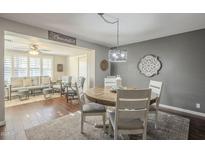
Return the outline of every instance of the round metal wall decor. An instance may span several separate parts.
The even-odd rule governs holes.
[[[140,72],[141,73],[147,77],[151,77],[157,75],[159,72],[162,66],[162,64],[158,57],[154,55],[148,54],[150,55],[146,55],[142,58],[140,60],[138,64],[138,68]]]
[[[104,59],[104,60],[101,61],[100,66],[100,67],[102,71],[106,71],[107,70],[109,65],[108,61]]]

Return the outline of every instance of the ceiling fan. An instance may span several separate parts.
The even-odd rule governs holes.
[[[44,49],[40,49],[38,44],[31,44],[30,48],[28,52],[29,54],[34,55],[38,55],[43,52],[47,52],[51,50]]]

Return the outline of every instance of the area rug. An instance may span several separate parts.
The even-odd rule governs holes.
[[[19,100],[19,98],[17,98],[10,100],[6,100],[5,103],[5,107],[10,107],[19,105],[31,103],[45,100],[44,95],[38,95],[34,96],[29,96],[29,99],[25,100]],[[60,94],[56,93],[52,95],[51,96],[51,97],[47,99],[51,99],[60,97]]]
[[[80,134],[80,112],[75,112],[74,114],[70,114],[47,123],[25,130],[26,135],[27,139],[34,140],[109,140],[114,138],[108,135],[100,128],[95,128],[94,125],[97,124],[101,124],[102,120],[101,117],[87,117],[86,120],[87,121],[84,125],[84,134]],[[188,139],[189,125],[189,119],[183,117],[162,112],[159,112],[159,125],[158,129],[154,129],[154,114],[149,114],[148,126],[147,135],[147,139],[156,140],[184,140]],[[127,137],[120,137],[120,139],[142,139],[141,136],[131,135]]]

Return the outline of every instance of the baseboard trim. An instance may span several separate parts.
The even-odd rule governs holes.
[[[175,111],[181,114],[183,114],[194,117],[205,119],[205,113],[194,111],[189,110],[180,108],[167,105],[161,104],[159,106],[162,110],[165,109],[166,110],[167,109],[173,111]]]
[[[2,126],[6,125],[6,121],[0,121],[0,126]]]

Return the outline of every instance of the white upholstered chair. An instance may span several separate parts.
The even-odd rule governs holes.
[[[155,102],[151,102],[150,108],[150,112],[151,111],[155,112],[155,128],[159,127],[158,126],[158,116],[159,106],[161,94],[162,87],[163,83],[162,82],[150,80],[149,87],[152,91],[152,93],[156,94],[157,96],[156,100],[153,101]]]
[[[117,139],[119,133],[120,134],[142,134],[144,140],[145,138],[146,140],[147,126],[147,115],[148,115],[150,99],[151,95],[151,89],[146,89],[142,90],[118,90],[117,93],[117,100],[116,105],[115,112],[110,112],[109,115],[109,134],[111,130],[111,125],[114,130],[114,139]]]
[[[83,128],[85,120],[85,117],[88,116],[102,116],[103,126],[104,132],[105,130],[106,113],[106,109],[104,105],[102,105],[92,102],[86,102],[85,96],[83,92],[82,84],[78,82],[76,84],[76,88],[79,101],[81,110],[81,133],[83,133]]]

